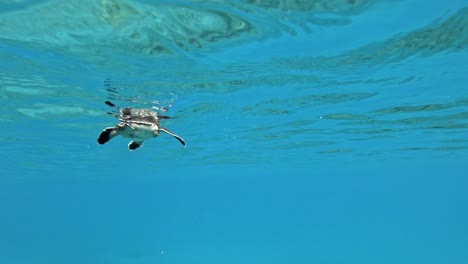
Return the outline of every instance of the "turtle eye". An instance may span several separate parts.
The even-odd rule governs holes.
[[[131,115],[131,109],[129,108],[125,108],[121,110],[123,116],[124,115]]]

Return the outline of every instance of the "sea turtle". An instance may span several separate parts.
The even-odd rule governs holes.
[[[141,146],[145,140],[159,136],[161,131],[166,133],[176,138],[185,147],[185,141],[179,136],[165,128],[159,126],[160,122],[160,119],[168,119],[168,116],[160,116],[155,112],[147,109],[123,108],[120,111],[120,115],[115,115],[120,121],[116,126],[105,128],[100,134],[97,141],[100,145],[104,144],[116,136],[119,135],[132,140],[128,145],[129,150],[134,150]],[[111,102],[106,102],[109,106],[114,106]]]

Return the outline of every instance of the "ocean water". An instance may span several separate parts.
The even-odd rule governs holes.
[[[163,264],[314,263],[446,263],[457,264],[468,263],[468,8],[467,0],[435,1],[409,0],[153,0],[1,0],[0,5],[0,99],[1,105],[0,264],[159,263]],[[186,148],[167,134],[145,141],[141,148],[129,152],[127,139],[118,136],[102,146],[95,141],[102,130],[118,123],[106,101],[110,101],[120,107],[146,108],[171,117],[160,123],[185,139]]]

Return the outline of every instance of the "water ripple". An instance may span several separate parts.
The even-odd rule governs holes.
[[[255,161],[277,162],[315,154],[327,156],[366,155],[375,156],[404,151],[411,153],[432,148],[435,152],[454,153],[467,149],[464,138],[468,130],[468,98],[465,90],[468,8],[461,9],[424,26],[335,54],[284,56],[273,49],[267,57],[236,58],[226,61],[219,59],[216,51],[204,57],[191,51],[209,49],[224,41],[243,41],[252,43],[252,34],[272,39],[297,26],[288,20],[297,14],[317,18],[326,15],[345,21],[362,12],[370,12],[372,6],[366,1],[313,1],[315,5],[296,5],[297,1],[229,1],[229,6],[217,1],[159,1],[102,1],[48,1],[23,11],[5,12],[0,15],[1,54],[0,76],[1,124],[13,125],[17,122],[56,123],[45,131],[65,130],[73,136],[85,131],[93,145],[97,132],[116,121],[106,114],[107,108],[102,102],[109,99],[122,106],[153,107],[169,106],[172,110],[168,114],[177,118],[166,121],[169,127],[184,136],[189,146],[182,153],[168,142],[168,152],[199,163],[251,163],[255,152]],[[81,8],[90,12],[72,22],[64,19]],[[156,151],[162,139],[154,143],[144,147]],[[11,135],[1,139],[16,144],[18,139]],[[266,29],[273,18],[278,28]],[[126,149],[121,140],[111,147]],[[40,19],[43,23],[32,24],[31,18]],[[189,19],[194,24],[180,23]],[[80,149],[71,143],[70,149]],[[51,11],[63,10],[59,15]],[[295,35],[291,33],[290,40],[295,40]],[[24,21],[25,27],[16,26]],[[107,83],[109,77],[114,83]],[[167,156],[158,159],[172,159]]]
[[[5,5],[4,10],[11,10],[0,15],[0,32],[3,39],[16,40],[23,42],[33,42],[37,45],[52,46],[69,51],[82,51],[105,50],[103,43],[112,42],[115,50],[131,50],[146,54],[178,54],[199,49],[210,49],[215,47],[214,43],[236,43],[250,39],[261,39],[277,36],[284,32],[295,34],[295,29],[288,24],[293,23],[307,29],[307,24],[332,25],[347,23],[347,17],[364,11],[370,5],[370,1],[359,0],[355,1],[294,1],[290,0],[272,1],[158,1],[86,0],[76,0],[72,1],[45,1],[41,4],[24,3],[22,12],[11,12],[15,10]],[[323,13],[333,15],[326,18],[321,17]],[[89,45],[93,45],[93,50],[89,49]]]

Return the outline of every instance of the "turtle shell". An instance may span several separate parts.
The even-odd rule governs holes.
[[[159,119],[157,113],[146,109],[122,108],[120,112],[121,112],[119,119],[123,122],[128,123],[132,123],[144,125],[158,125],[159,123]]]

